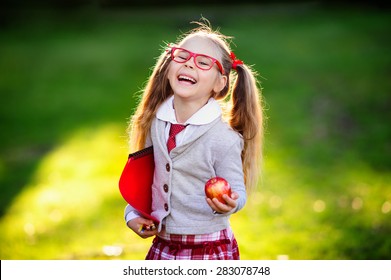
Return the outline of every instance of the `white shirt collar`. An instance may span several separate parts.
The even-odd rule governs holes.
[[[185,124],[196,125],[203,125],[208,124],[212,122],[222,114],[220,106],[214,98],[210,98],[207,103],[188,119]],[[156,117],[161,120],[175,124],[177,123],[175,115],[175,111],[173,105],[174,96],[169,97],[160,107],[157,112]]]

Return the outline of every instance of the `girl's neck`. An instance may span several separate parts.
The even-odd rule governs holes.
[[[200,109],[208,102],[209,98],[205,100],[188,100],[175,96],[174,99],[173,103],[175,111],[175,114],[177,122],[183,124]]]

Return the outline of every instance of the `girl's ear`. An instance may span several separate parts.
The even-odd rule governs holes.
[[[227,83],[227,76],[225,75],[219,75],[219,76],[216,80],[216,82],[214,88],[214,92],[218,93],[222,91],[225,87]]]

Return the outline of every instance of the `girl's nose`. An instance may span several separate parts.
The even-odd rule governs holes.
[[[190,68],[193,69],[195,68],[195,65],[194,60],[195,59],[191,58],[189,60],[185,62],[185,66]]]

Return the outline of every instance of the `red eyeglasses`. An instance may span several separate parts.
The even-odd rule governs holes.
[[[194,53],[185,49],[181,48],[173,47],[171,49],[171,56],[172,60],[178,63],[185,63],[193,57],[195,65],[200,69],[203,70],[210,70],[213,66],[215,64],[217,65],[222,75],[223,74],[224,76],[224,70],[220,62],[216,59],[207,55]]]

